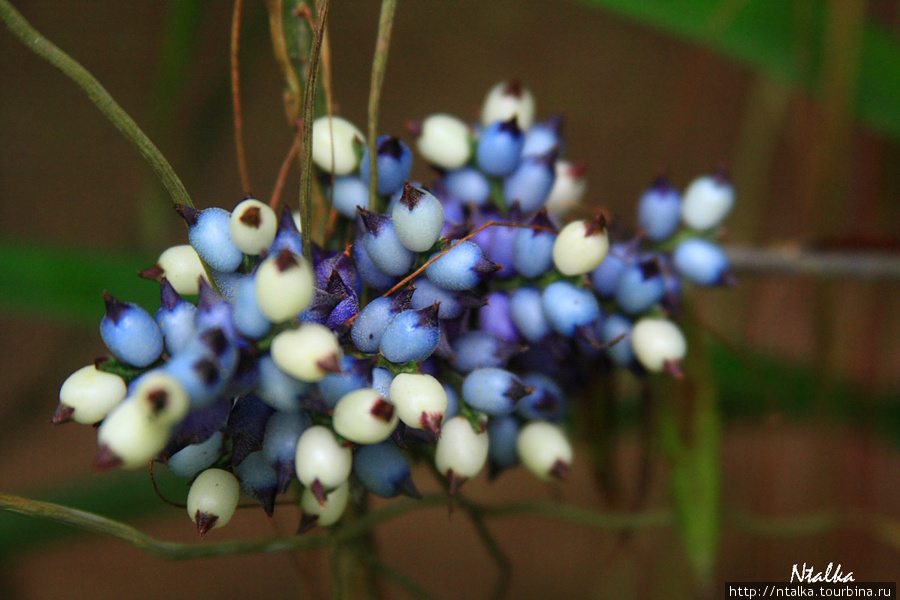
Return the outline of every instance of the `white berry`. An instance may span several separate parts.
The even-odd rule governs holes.
[[[344,118],[334,116],[330,117],[324,116],[314,120],[312,128],[312,158],[315,163],[322,171],[339,175],[346,175],[352,173],[357,168],[361,151],[365,143],[364,135],[357,127]]]
[[[232,213],[229,225],[231,238],[234,245],[244,253],[250,255],[257,255],[270,246],[274,239],[277,231],[278,220],[275,211],[268,205],[256,199],[248,198],[237,205]]]
[[[469,479],[477,475],[486,463],[488,455],[488,436],[483,426],[481,432],[476,432],[466,418],[461,416],[456,416],[444,423],[435,450],[435,465],[440,473],[448,476],[451,471],[454,478],[465,478]]]
[[[553,247],[552,254],[554,264],[559,271],[565,275],[582,275],[594,270],[603,260],[609,251],[609,238],[603,219],[599,217],[589,221],[585,220],[574,221],[565,226],[559,233]]]
[[[437,167],[448,170],[458,169],[468,162],[472,151],[470,129],[466,123],[455,117],[445,114],[435,114],[425,118],[421,124],[421,134],[417,140],[417,148],[427,162]]]
[[[93,364],[81,368],[74,372],[65,380],[60,389],[59,398],[61,406],[68,407],[71,411],[70,419],[83,424],[93,424],[100,421],[120,402],[126,397],[127,389],[124,380],[119,376],[98,370]]]
[[[199,256],[191,245],[178,245],[169,248],[162,253],[157,262],[158,266],[164,271],[166,278],[179,295],[197,295],[199,290],[199,277],[208,280]]]
[[[482,125],[487,126],[496,121],[507,121],[514,116],[517,118],[517,125],[523,131],[529,129],[533,123],[536,110],[535,98],[531,90],[520,85],[517,80],[501,82],[493,86],[489,91],[482,106],[481,119]]]
[[[682,221],[689,227],[698,230],[706,230],[716,226],[725,218],[732,208],[735,198],[734,189],[723,176],[701,176],[693,181],[685,191],[682,197],[681,212]]]
[[[255,296],[260,311],[266,318],[275,323],[280,323],[295,318],[309,306],[315,291],[315,283],[313,271],[306,259],[283,249],[280,253],[267,257],[260,265],[255,274]]]
[[[431,375],[423,374],[400,373],[394,377],[391,383],[389,396],[396,409],[397,415],[406,425],[413,428],[428,429],[435,433],[441,428],[442,421],[447,409],[447,395],[441,383]]]
[[[325,503],[323,507],[310,488],[306,488],[302,491],[300,504],[305,515],[310,516],[317,516],[316,524],[325,527],[332,525],[340,519],[347,505],[349,497],[349,482],[345,482],[326,494]]]
[[[315,425],[305,430],[298,440],[295,458],[295,462],[298,480],[307,488],[317,481],[326,490],[333,489],[348,479],[352,466],[352,453],[350,448],[342,446],[329,428],[319,425]]]
[[[239,498],[240,486],[236,477],[231,473],[221,469],[211,468],[200,473],[191,485],[187,501],[187,511],[192,521],[196,523],[199,517],[204,520],[214,521],[210,529],[222,527],[230,521],[235,512]]]
[[[661,318],[646,317],[639,320],[635,323],[631,333],[630,340],[636,358],[649,372],[662,372],[668,363],[675,363],[684,358],[687,348],[687,343],[680,329],[671,321]]]
[[[333,427],[337,434],[353,442],[360,444],[372,444],[380,442],[388,438],[396,427],[398,419],[394,406],[383,398],[379,392],[370,388],[362,388],[348,393],[341,397],[333,410]]]
[[[282,332],[276,335],[271,342],[270,350],[273,361],[283,372],[301,381],[316,382],[320,380],[328,373],[339,369],[343,354],[341,347],[333,333],[325,326],[313,323],[303,323],[299,328]]]
[[[546,480],[562,479],[567,477],[569,468],[573,459],[573,449],[569,441],[559,427],[544,421],[533,421],[522,427],[517,438],[516,447],[518,455],[523,465],[539,478]]]

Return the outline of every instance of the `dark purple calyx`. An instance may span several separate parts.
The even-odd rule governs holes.
[[[425,196],[425,192],[414,187],[405,181],[402,194],[399,201],[404,206],[410,211],[417,207],[422,198]]]
[[[401,480],[395,483],[396,488],[398,493],[415,499],[421,499],[421,494],[417,489],[412,480],[411,476],[408,475]]]
[[[231,461],[233,466],[238,465],[251,453],[262,449],[266,424],[271,416],[276,410],[252,394],[240,398],[236,401],[227,421],[226,431],[232,442],[232,454]]]
[[[396,293],[391,299],[390,313],[397,314],[411,308],[411,299],[416,288],[414,284]]]
[[[211,387],[219,382],[219,371],[215,362],[208,358],[204,357],[196,361],[192,366],[198,377],[206,386]]]
[[[325,507],[327,499],[327,496],[324,488],[318,477],[310,484],[309,488],[319,503],[321,507]]]
[[[639,266],[643,280],[646,281],[661,276],[662,271],[658,259],[654,257],[640,262]]]
[[[554,223],[549,216],[546,207],[543,207],[529,220],[528,225],[535,228],[531,230],[533,235],[538,235],[542,233],[557,233],[557,229]]]
[[[521,98],[523,92],[523,88],[519,79],[515,78],[506,82],[502,91],[504,95],[511,96],[517,98]]]
[[[198,220],[201,211],[183,204],[177,203],[173,206],[178,213],[185,221],[189,227],[195,226]]]
[[[296,534],[298,535],[303,534],[311,530],[317,523],[319,519],[319,515],[308,515],[304,514],[301,519]]]
[[[285,233],[293,233],[298,234],[300,233],[293,218],[292,210],[287,205],[283,205],[279,219],[278,228],[276,234],[284,232]]]
[[[403,148],[400,139],[394,136],[389,136],[381,141],[378,146],[377,153],[379,155],[389,156],[395,159],[400,159],[403,153]]]
[[[159,283],[161,287],[160,294],[160,306],[165,310],[170,311],[176,308],[180,303],[185,302],[166,278],[163,276]]]
[[[491,274],[502,269],[502,265],[494,262],[483,256],[476,262],[476,264],[471,267],[474,272],[483,277]]]
[[[299,268],[299,264],[291,251],[286,248],[282,248],[274,260],[276,267],[280,273],[283,273],[289,269],[295,268]]]
[[[549,474],[554,478],[561,481],[567,480],[569,478],[570,470],[569,464],[559,459],[554,462],[549,471]]]
[[[160,265],[156,264],[157,265],[138,271],[138,276],[144,279],[159,281],[161,277],[163,277],[165,273],[164,269]]]
[[[607,220],[604,214],[601,212],[586,223],[585,230],[585,237],[589,237],[592,235],[601,235],[606,232],[607,226]]]
[[[329,373],[341,373],[342,371],[341,362],[336,353],[332,353],[315,362],[317,367],[324,372]]]
[[[104,472],[113,468],[120,466],[122,463],[121,459],[110,449],[108,445],[104,444],[99,447],[94,463],[94,469],[99,472]]]
[[[283,462],[279,462],[276,467],[277,479],[277,493],[285,493],[296,475],[296,468],[294,460]]]
[[[469,478],[456,475],[451,468],[446,472],[446,477],[448,481],[448,491],[450,496],[455,496],[468,479]]]
[[[60,402],[53,414],[50,420],[51,424],[56,425],[68,422],[75,411],[75,409],[61,402]]]
[[[560,112],[556,112],[549,117],[544,123],[548,127],[558,136],[562,133],[564,122],[564,115]]]
[[[369,412],[373,417],[386,423],[390,422],[394,415],[394,406],[385,400],[380,398],[375,403]]]
[[[668,178],[665,174],[660,174],[654,181],[652,185],[651,184],[651,189],[661,194],[665,194],[671,192],[673,188],[672,187]]]
[[[517,121],[517,117],[518,116],[514,115],[506,121],[501,122],[498,127],[499,131],[506,133],[514,137],[518,137],[522,135],[522,132],[518,125]]]
[[[195,520],[199,537],[203,537],[207,532],[213,528],[218,520],[220,516],[198,510],[195,514]]]
[[[417,315],[417,327],[432,329],[437,328],[439,323],[438,314],[440,302],[435,302],[434,304],[416,311]]]
[[[245,209],[239,218],[240,222],[254,229],[258,229],[261,223],[261,209],[257,206],[250,206]]]
[[[117,324],[126,311],[130,309],[132,305],[121,301],[113,297],[106,291],[103,291],[103,296],[105,304],[106,313],[106,317],[114,323],[112,324]]]
[[[587,164],[583,162],[573,164],[568,167],[567,172],[569,176],[575,179],[581,178],[585,173],[587,169]]]
[[[377,237],[384,225],[390,221],[390,217],[382,214],[374,213],[363,208],[357,206],[357,212],[362,222],[365,232]]]
[[[516,404],[524,397],[534,392],[534,387],[526,386],[517,378],[513,378],[505,391],[504,391],[503,396],[509,400],[512,404]]]
[[[227,337],[221,328],[215,327],[204,331],[200,335],[200,339],[201,343],[213,352],[215,356],[220,357],[229,349],[229,342]]]
[[[169,403],[169,393],[164,389],[156,389],[151,391],[147,394],[147,398],[151,406],[151,409],[154,415],[157,415],[165,409]]]
[[[420,417],[419,423],[423,428],[431,433],[436,437],[439,437],[441,425],[443,421],[444,414],[440,412],[433,412],[429,413],[423,411]]]

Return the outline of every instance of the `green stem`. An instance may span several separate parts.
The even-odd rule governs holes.
[[[302,126],[301,179],[299,204],[302,235],[303,254],[306,259],[311,261],[311,244],[312,228],[311,205],[312,158],[311,145],[312,124],[315,112],[315,103],[318,77],[320,52],[325,28],[325,24],[330,0],[320,0],[315,22],[315,32],[312,48],[309,55],[309,64],[303,106]]]
[[[0,18],[9,30],[30,50],[59,70],[81,88],[100,111],[137,149],[154,170],[169,193],[174,202],[193,207],[189,194],[171,166],[159,150],[126,112],[118,104],[100,83],[85,68],[32,27],[28,21],[6,0],[0,0]]]
[[[377,555],[363,547],[359,545],[351,545],[350,549],[359,560],[365,563],[372,571],[394,583],[412,597],[422,600],[437,600],[438,598],[425,590],[413,580],[397,570],[378,559]]]
[[[483,517],[483,510],[459,497],[459,503],[467,512],[479,538],[494,562],[499,572],[499,577],[492,598],[500,599],[505,596],[510,584],[512,571],[509,559],[503,551],[496,539],[491,533],[486,524]]]
[[[369,202],[370,210],[378,212],[377,201],[377,146],[379,105],[386,68],[392,30],[397,0],[382,0],[382,4],[371,77],[371,85],[368,106],[368,135],[369,157]]]

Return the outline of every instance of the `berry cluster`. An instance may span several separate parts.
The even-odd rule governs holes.
[[[611,245],[603,215],[557,225],[584,193],[583,167],[562,160],[561,117],[536,122],[532,92],[514,83],[502,83],[488,93],[478,125],[439,113],[412,125],[418,152],[437,174],[429,187],[409,182],[414,154],[404,141],[388,135],[377,139],[377,207],[369,204],[370,159],[359,130],[341,117],[321,118],[312,127],[312,158],[332,207],[345,218],[346,238],[315,245],[307,259],[295,217],[250,197],[231,210],[175,207],[188,225],[189,244],[168,249],[144,276],[159,281],[162,301],[155,314],[107,295],[100,333],[111,355],[75,372],[63,384],[53,422],[99,423],[96,468],[137,468],[155,459],[191,482],[187,510],[201,533],[229,522],[241,490],[272,513],[276,497],[299,480],[303,527],[335,523],[356,488],[384,497],[419,495],[411,478],[409,458],[431,460],[453,494],[487,465],[492,476],[520,463],[541,479],[565,479],[574,454],[564,429],[569,401],[589,374],[616,364],[640,374],[667,370],[676,375],[687,345],[677,326],[663,315],[675,314],[682,280],[709,286],[728,280],[728,259],[709,239],[731,207],[734,193],[722,176],[697,179],[682,196],[661,179],[639,199],[639,235]]]

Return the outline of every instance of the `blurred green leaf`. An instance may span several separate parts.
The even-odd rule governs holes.
[[[665,30],[677,36],[705,46],[759,70],[769,76],[803,88],[814,94],[819,90],[822,76],[819,56],[826,33],[826,7],[824,2],[807,0],[578,0],[584,4],[604,9]],[[864,27],[858,84],[854,105],[857,117],[867,125],[896,139],[900,139],[900,54],[900,40],[878,24],[870,22]]]
[[[670,377],[656,377],[653,382],[654,392],[659,404],[659,431],[661,447],[669,463],[671,490],[680,536],[700,591],[711,589],[718,551],[721,523],[721,469],[720,458],[721,424],[718,394],[702,332],[696,325],[686,322],[682,325],[690,350],[682,366],[685,373],[685,380],[677,381]]]
[[[0,307],[3,311],[58,319],[72,323],[97,325],[104,313],[103,291],[107,290],[115,297],[139,304],[148,309],[159,304],[159,286],[153,282],[140,279],[136,271],[154,265],[157,257],[99,250],[89,250],[2,239],[0,243],[0,265],[3,265],[0,280]]]

